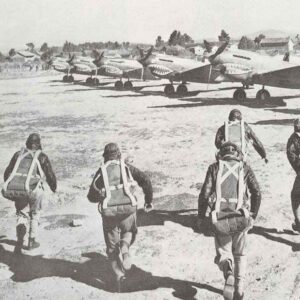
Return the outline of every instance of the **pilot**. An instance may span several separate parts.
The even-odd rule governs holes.
[[[19,197],[13,196],[7,199],[14,200],[16,209],[17,219],[16,234],[17,232],[17,242],[14,251],[14,253],[18,255],[22,254],[24,239],[27,229],[29,229],[28,250],[40,247],[40,243],[36,241],[38,233],[40,213],[44,196],[43,180],[39,181],[39,178],[42,178],[44,174],[47,183],[52,191],[55,192],[57,187],[57,181],[48,157],[42,150],[41,139],[39,133],[31,133],[26,142],[26,147],[15,153],[12,158],[4,173],[4,182],[11,182],[11,189],[12,195],[17,194],[22,195]],[[25,192],[24,180],[30,179],[30,189],[35,185],[36,187],[35,192],[32,192],[30,198],[26,197],[27,192]],[[35,158],[42,169],[33,176],[28,174]],[[24,193],[21,194],[22,189],[24,189]],[[21,176],[23,180],[19,180]],[[41,184],[37,184],[38,181]],[[27,212],[29,209],[29,215]]]
[[[294,132],[288,140],[286,149],[287,157],[292,167],[296,173],[296,176],[291,194],[291,200],[292,208],[295,219],[294,223],[292,225],[293,230],[300,232],[300,156],[299,158],[300,152],[300,119],[296,119],[294,122]]]
[[[244,294],[244,283],[246,274],[247,256],[246,246],[247,232],[251,228],[258,213],[261,201],[261,195],[259,185],[251,168],[243,160],[242,153],[238,146],[230,142],[226,142],[221,145],[220,150],[217,156],[217,162],[209,166],[203,186],[199,195],[198,204],[198,230],[202,233],[205,226],[209,223],[214,233],[216,252],[215,262],[223,273],[225,281],[223,295],[225,299],[243,300]],[[250,191],[250,195],[246,191]]]
[[[225,142],[229,141],[233,142],[238,145],[242,151],[245,161],[249,150],[249,144],[252,143],[253,147],[265,162],[268,163],[268,159],[266,157],[266,152],[263,145],[249,125],[243,121],[241,111],[237,109],[233,109],[229,115],[228,121],[226,121],[224,125],[219,128],[216,134],[215,139],[215,145],[217,149],[220,149],[221,145]]]
[[[107,249],[106,250],[114,276],[117,292],[121,291],[126,272],[131,269],[131,261],[129,249],[135,240],[137,232],[136,220],[137,200],[134,192],[136,184],[141,187],[145,196],[145,202],[144,211],[149,212],[153,207],[152,202],[153,194],[152,185],[150,180],[147,175],[124,160],[121,155],[118,145],[114,143],[110,143],[105,146],[103,155],[104,159],[104,163],[96,173],[89,190],[87,197],[90,202],[99,203],[99,210],[102,216],[104,236]]]

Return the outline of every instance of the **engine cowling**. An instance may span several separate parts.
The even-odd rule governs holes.
[[[152,64],[148,66],[149,69],[154,76],[163,77],[165,77],[170,74],[173,73],[173,70],[165,66],[157,64]]]
[[[104,65],[100,67],[100,71],[105,73],[106,75],[117,76],[121,76],[123,75],[123,71],[116,67],[107,65]]]

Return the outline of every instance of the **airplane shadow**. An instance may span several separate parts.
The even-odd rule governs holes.
[[[248,232],[251,234],[256,234],[264,237],[272,241],[282,243],[288,246],[291,246],[293,252],[297,252],[300,251],[300,243],[296,243],[292,241],[288,240],[278,236],[277,235],[281,234],[293,235],[297,235],[291,230],[285,230],[282,232],[276,232],[278,231],[274,228],[275,229],[260,227],[262,226],[255,226]]]
[[[285,109],[269,109],[269,111],[272,111],[276,113],[280,113],[291,114],[297,115],[300,114],[300,109],[295,109],[287,108]]]
[[[252,108],[260,108],[273,107],[284,106],[288,105],[284,101],[284,97],[272,97],[267,101],[263,102],[259,100],[253,99],[247,99],[242,103],[235,100],[231,98],[190,98],[178,99],[184,101],[190,102],[191,103],[169,104],[170,105],[152,106],[148,108],[182,108],[199,107],[204,106],[227,105],[237,105],[244,106]]]
[[[185,96],[181,96],[176,94],[167,95],[162,91],[142,91],[141,89],[145,87],[140,88],[135,88],[134,91],[135,92],[139,94],[135,94],[117,95],[111,95],[104,97],[107,98],[120,98],[127,97],[125,98],[132,97],[138,97],[157,96],[161,96],[172,99],[183,99],[186,97],[190,97],[198,95],[201,92],[210,92],[208,91],[204,91],[200,90],[196,91],[192,91],[188,92]]]
[[[254,123],[250,123],[250,124],[255,125],[284,125],[289,126],[293,125],[294,119],[270,119],[268,120],[264,120],[258,121]]]
[[[45,258],[41,255],[35,256],[24,254],[17,256],[0,246],[0,262],[9,266],[11,271],[14,273],[11,279],[15,282],[28,282],[38,278],[53,277],[69,278],[78,282],[86,284],[92,287],[104,290],[108,292],[112,292],[112,283],[113,281],[111,269],[107,258],[102,254],[94,252],[83,253],[82,257],[89,259],[82,263],[53,258]],[[153,290],[160,288],[169,288],[174,289],[173,296],[182,299],[193,299],[197,292],[196,287],[200,289],[205,289],[217,294],[222,294],[221,290],[210,285],[187,281],[179,280],[168,277],[155,276],[133,265],[125,284],[123,292],[129,293],[138,291]]]

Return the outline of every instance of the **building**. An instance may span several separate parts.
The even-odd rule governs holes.
[[[260,49],[265,51],[268,52],[276,52],[281,54],[285,53],[289,51],[293,51],[294,47],[294,43],[290,37],[285,37],[287,38],[265,38],[261,40],[260,45]]]

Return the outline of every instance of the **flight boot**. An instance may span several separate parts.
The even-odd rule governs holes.
[[[234,300],[242,300],[244,297],[244,284],[246,271],[247,263],[246,256],[237,256],[235,257],[234,258],[235,266],[234,271],[235,279],[235,283]]]
[[[39,247],[40,245],[41,244],[36,241],[35,242],[35,238],[29,238],[28,245],[28,250],[31,250]]]
[[[129,252],[129,246],[127,242],[123,241],[121,241],[120,250],[120,260],[122,268],[126,271],[129,271],[131,268],[132,264]]]
[[[16,228],[17,237],[17,241],[16,245],[14,249],[14,254],[18,255],[22,254],[22,250],[24,241],[24,237],[26,233],[26,228],[25,224],[18,224]]]
[[[121,269],[117,260],[112,260],[111,262],[111,266],[114,274],[115,280],[115,284],[114,291],[118,293],[121,293],[122,291],[122,286],[124,282],[125,278],[124,272]]]
[[[231,260],[227,260],[224,264],[223,269],[224,279],[225,277],[225,283],[223,291],[223,296],[225,300],[233,300],[235,287],[235,279],[233,273],[232,261]]]

